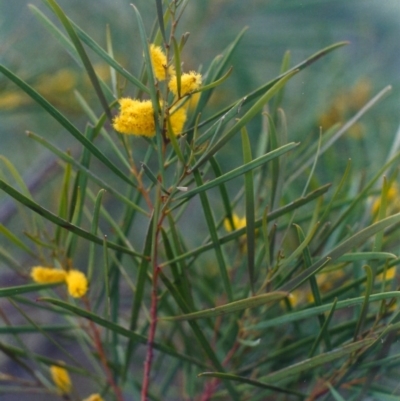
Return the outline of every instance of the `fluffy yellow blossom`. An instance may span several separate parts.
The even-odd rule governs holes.
[[[120,108],[120,114],[113,119],[113,126],[115,130],[123,134],[141,135],[148,137],[153,137],[155,133],[154,109],[150,100],[143,101],[129,98],[122,98],[119,100]]]
[[[246,226],[246,219],[245,217],[241,218],[237,215],[234,213],[233,212],[232,219],[234,226],[234,230],[237,230]],[[226,230],[227,231],[233,231],[229,220],[227,217],[224,221],[224,227]]]
[[[170,119],[172,130],[175,135],[178,135],[182,132],[184,124],[185,124],[187,116],[186,111],[186,107],[182,107],[176,110],[171,110]]]
[[[72,269],[67,273],[66,278],[66,282],[69,294],[73,297],[79,298],[85,295],[87,291],[88,287],[88,282],[86,276],[81,272],[77,270]]]
[[[31,269],[31,276],[33,280],[37,283],[49,283],[64,282],[66,275],[65,271],[49,267],[36,266]]]
[[[167,68],[167,64],[168,64],[166,56],[164,52],[161,47],[151,44],[150,47],[150,55],[154,74],[159,81],[165,80],[167,75],[167,69],[170,76],[176,74],[172,66]]]
[[[191,96],[189,100],[189,104],[188,108],[191,110],[194,110],[196,108],[200,98],[201,94],[199,91]]]
[[[50,367],[50,371],[52,379],[54,383],[62,395],[63,394],[68,394],[71,390],[72,385],[68,371],[64,368],[59,366],[53,365],[51,366]]]
[[[200,88],[202,82],[202,78],[201,74],[194,72],[196,71],[190,71],[192,72],[181,74],[181,88],[180,95],[183,96],[192,92]],[[170,80],[168,85],[170,90],[176,95],[178,95],[178,91],[177,82],[176,76],[173,76]]]
[[[100,395],[100,394],[95,393],[97,394],[93,394],[83,400],[84,401],[103,401],[103,399]]]

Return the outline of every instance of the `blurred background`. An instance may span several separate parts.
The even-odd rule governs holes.
[[[288,49],[291,54],[291,67],[319,50],[338,41],[350,41],[349,45],[335,51],[300,73],[288,84],[283,105],[287,117],[289,140],[301,141],[314,136],[318,138],[320,125],[325,130],[336,123],[344,123],[385,86],[392,85],[392,91],[360,120],[348,133],[335,144],[334,165],[342,172],[349,156],[353,159],[353,165],[362,171],[366,167],[373,171],[381,166],[389,153],[400,122],[400,0],[395,0],[192,0],[189,4],[178,29],[179,35],[190,31],[190,38],[184,50],[184,71],[201,68],[205,71],[214,57],[230,44],[244,27],[249,27],[232,61],[234,69],[232,74],[212,99],[212,104],[217,108],[255,89],[278,75],[283,56]],[[27,4],[35,5],[54,21],[52,14],[40,0],[0,0],[0,62],[34,87],[82,130],[87,122],[73,91],[77,89],[97,113],[101,110],[85,74],[70,56],[39,22]],[[13,84],[0,74],[0,154],[6,156],[17,168],[34,194],[36,200],[47,205],[59,197],[59,186],[52,185],[54,176],[61,172],[55,157],[26,136],[26,130],[35,132],[63,149],[78,154],[80,147],[72,137]],[[106,46],[106,24],[111,28],[115,56],[119,62],[135,75],[139,76],[142,57],[136,21],[130,6],[131,0],[58,0],[61,6],[75,23],[95,39],[102,47]],[[18,210],[9,197],[0,192],[0,222],[19,234],[23,229],[23,219],[14,219]],[[154,1],[138,0],[134,4],[139,8],[149,33],[155,16]],[[0,285],[16,284],[15,275],[0,258]],[[108,68],[89,50],[89,55],[103,79],[108,80]],[[248,129],[257,133],[261,131],[261,119]],[[147,144],[139,140],[134,143],[139,153]],[[0,174],[8,175],[2,164]],[[0,235],[0,248],[5,245]],[[232,156],[237,151],[232,144]],[[228,151],[226,165],[230,164]]]

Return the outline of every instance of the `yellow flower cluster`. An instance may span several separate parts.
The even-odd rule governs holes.
[[[72,268],[69,272],[49,267],[36,266],[31,269],[31,276],[34,281],[41,284],[48,283],[65,282],[69,293],[72,297],[79,298],[85,295],[88,289],[88,282],[86,276],[81,272]]]
[[[120,108],[120,114],[113,119],[113,126],[116,131],[123,134],[143,136],[151,138],[155,136],[155,113],[151,100],[142,100],[127,98],[122,98],[119,100]],[[161,47],[151,44],[150,47],[150,55],[154,74],[159,81],[163,81],[169,76],[171,77],[168,86],[173,93],[178,97],[177,81],[174,68],[167,65],[168,63],[166,56]],[[192,71],[181,75],[181,86],[180,95],[181,97],[189,94],[196,90],[201,86],[202,80],[201,74]],[[171,109],[169,115],[169,120],[174,134],[178,135],[182,132],[187,116],[186,110],[189,104],[189,101],[186,105],[176,108]]]
[[[31,275],[32,279],[37,283],[52,283],[61,282],[65,281],[66,276],[66,272],[63,270],[58,270],[58,269],[39,266],[36,266],[32,268]]]
[[[80,271],[76,270],[71,270],[67,273],[66,280],[67,288],[69,293],[72,297],[79,298],[85,295],[88,289],[88,284],[86,276]]]
[[[123,134],[127,134],[140,135],[148,137],[153,137],[155,134],[155,130],[154,109],[150,100],[141,101],[136,99],[126,98],[119,99],[120,109],[120,113],[113,121],[113,126],[115,130]]]
[[[57,388],[61,394],[66,394],[70,393],[72,385],[68,371],[64,368],[56,365],[52,365],[51,367],[50,365],[50,371],[52,379]]]
[[[154,136],[155,132],[154,109],[150,100],[143,101],[127,98],[122,98],[119,101],[121,107],[120,114],[114,118],[113,125],[114,129],[120,133],[145,136],[150,138]],[[170,121],[172,129],[175,135],[179,135],[182,131],[187,116],[185,108],[182,107],[178,109],[172,109],[170,113]]]
[[[167,59],[165,54],[160,46],[156,46],[152,43],[150,46],[150,53],[153,70],[155,75],[158,80],[162,81],[167,78],[167,70],[170,77],[168,85],[169,89],[178,97],[178,89],[176,76],[175,71],[172,66],[167,67]],[[191,93],[198,89],[202,83],[202,75],[194,71],[190,71],[189,73],[183,73],[181,76],[181,86],[180,95],[181,97]]]
[[[198,89],[202,83],[202,78],[201,74],[194,72],[196,71],[190,71],[192,72],[181,74],[181,86],[180,95],[181,97],[191,93]],[[178,97],[178,85],[177,80],[174,75],[169,82],[168,86],[171,91]]]
[[[154,74],[159,81],[164,81],[167,77],[167,70],[169,76],[175,75],[174,69],[172,66],[168,67],[167,64],[167,60],[166,56],[161,47],[151,44],[150,47],[150,55],[153,68]]]
[[[237,215],[234,213],[233,212],[232,219],[234,227],[234,230],[237,230],[242,228],[246,226],[246,219],[245,217],[241,218]],[[224,221],[224,227],[227,232],[233,231],[229,220],[227,217]]]
[[[68,371],[64,368],[57,365],[50,365],[50,371],[51,377],[59,393],[64,396],[68,395],[71,391],[72,387],[72,383]],[[84,401],[104,401],[100,394],[95,393],[82,400]]]

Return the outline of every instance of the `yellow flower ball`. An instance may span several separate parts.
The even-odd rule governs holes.
[[[179,135],[182,131],[187,118],[186,107],[184,106],[176,110],[172,110],[170,116],[170,122],[174,135]]]
[[[192,72],[181,74],[181,85],[180,96],[183,96],[192,92],[200,88],[202,81],[202,75],[194,71],[190,71]],[[176,76],[173,76],[169,82],[168,86],[171,91],[176,95],[178,95],[178,89]]]
[[[67,273],[66,278],[66,282],[68,291],[71,296],[75,298],[79,298],[85,295],[88,289],[88,282],[86,276],[81,272],[77,270],[72,269]]]
[[[72,385],[68,371],[64,368],[56,365],[52,365],[51,367],[50,365],[50,371],[52,379],[57,388],[61,394],[68,394],[71,390]]]
[[[50,283],[63,282],[66,276],[66,272],[62,270],[57,269],[50,267],[35,266],[32,269],[30,274],[33,280],[37,283],[45,284],[46,283]]]
[[[122,98],[119,100],[120,108],[120,114],[113,119],[113,126],[116,131],[125,134],[129,134],[149,137],[153,137],[155,133],[154,109],[150,100],[143,101],[129,98]]]
[[[162,48],[151,43],[150,48],[150,53],[151,61],[155,77],[160,81],[165,80],[167,75],[167,69],[170,76],[175,74],[174,70],[171,66],[167,68],[167,64],[168,64],[166,56]]]
[[[246,226],[246,217],[241,218],[237,215],[234,213],[233,212],[232,219],[234,227],[234,230],[237,230],[242,228]],[[233,231],[229,220],[227,217],[224,221],[224,226],[225,230],[229,232]]]

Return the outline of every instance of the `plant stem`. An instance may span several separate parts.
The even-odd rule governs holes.
[[[153,278],[153,284],[151,301],[150,318],[151,319],[150,326],[149,336],[147,344],[148,345],[146,358],[144,366],[144,374],[142,388],[141,397],[141,401],[148,401],[147,395],[150,381],[149,382],[150,376],[151,367],[153,356],[153,344],[155,336],[157,321],[157,305],[158,299],[157,294],[157,290],[158,274],[160,269],[157,265],[154,269]]]
[[[107,379],[107,381],[113,390],[118,401],[124,401],[123,396],[121,390],[114,380],[113,375],[109,367],[107,359],[102,344],[99,331],[94,323],[89,319],[89,324],[94,338],[95,346],[97,350],[99,357],[100,361],[101,361],[104,368]],[[90,305],[88,300],[85,296],[83,299],[87,309],[89,311],[91,310]]]

